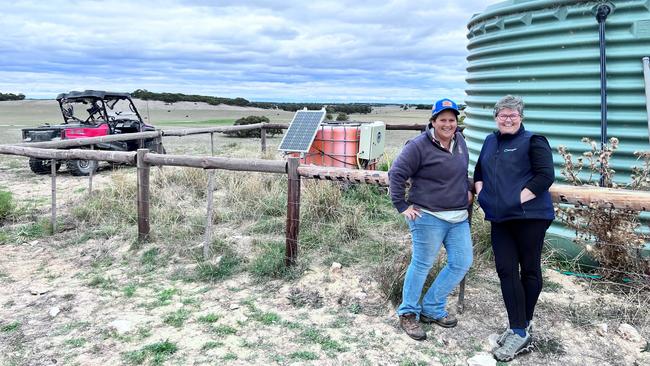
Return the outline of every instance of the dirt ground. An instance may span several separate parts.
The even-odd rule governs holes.
[[[310,268],[297,280],[259,283],[243,272],[221,282],[207,283],[182,281],[176,274],[191,269],[192,263],[170,261],[157,268],[143,268],[139,259],[146,250],[158,246],[153,242],[138,250],[131,249],[132,243],[119,235],[102,239],[93,238],[77,244],[85,228],[69,227],[54,236],[0,245],[0,359],[3,365],[76,365],[151,364],[158,362],[179,365],[217,364],[275,364],[464,365],[468,358],[491,349],[490,337],[502,330],[506,320],[496,277],[491,266],[483,264],[474,269],[468,280],[465,310],[456,329],[428,327],[429,338],[422,342],[412,341],[399,330],[393,308],[380,291],[373,269],[360,266],[332,270],[326,266]],[[639,306],[648,306],[648,302],[630,305],[625,298],[590,287],[588,283],[545,269],[546,287],[541,296],[535,326],[536,347],[534,351],[513,361],[512,365],[644,365],[650,363],[650,353],[642,352],[650,330],[648,319],[638,319],[634,326],[643,338],[628,340],[617,332],[622,319]],[[1,165],[0,186],[9,187],[17,200],[31,200],[45,215],[48,211],[49,176],[31,176],[27,168],[17,168],[15,163],[3,161]],[[69,203],[85,193],[87,179],[61,174],[59,195],[62,215],[72,208]],[[146,346],[166,341],[173,343],[178,350],[157,360]],[[104,170],[96,177],[95,186],[101,188],[115,172]],[[244,246],[251,239],[232,228],[231,234]],[[452,296],[449,308],[456,309],[456,297]],[[397,245],[408,246],[407,236]],[[168,319],[180,318],[181,326]]]
[[[221,365],[275,364],[354,365],[466,365],[469,358],[491,351],[495,334],[502,331],[507,321],[494,268],[488,263],[477,262],[468,277],[465,310],[456,329],[425,326],[429,336],[425,342],[412,341],[399,330],[393,306],[380,291],[375,269],[359,265],[334,270],[329,263],[310,267],[298,278],[259,283],[247,272],[237,273],[223,281],[210,282],[190,281],[182,274],[195,270],[196,262],[173,257],[146,260],[161,245],[155,241],[134,249],[131,233],[103,236],[86,235],[96,229],[74,226],[64,220],[62,233],[0,244],[0,361],[1,365],[118,365],[122,364]],[[650,321],[645,310],[650,304],[647,294],[623,295],[604,290],[601,286],[545,268],[545,288],[540,298],[534,328],[535,350],[509,363],[515,365],[650,365]],[[30,207],[34,219],[49,215],[50,177],[31,174],[24,158],[0,156],[0,189],[11,191],[16,201]],[[57,179],[60,216],[65,218],[87,192],[87,178],[70,176],[63,170]],[[174,151],[206,153],[210,146],[206,137],[165,142]],[[252,239],[239,227],[218,227],[216,232],[238,243],[244,253]],[[105,168],[95,177],[94,188],[101,190],[118,174],[135,174],[132,168],[115,171]],[[233,142],[226,138],[218,140],[218,147],[225,153],[241,144],[258,144],[254,142]],[[620,325],[629,322],[638,334],[619,333]],[[406,231],[394,245],[405,247],[410,244]],[[457,306],[457,293],[452,294],[449,306],[453,313]],[[419,121],[420,115],[406,115],[402,121]]]

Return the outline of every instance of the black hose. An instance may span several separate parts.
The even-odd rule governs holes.
[[[605,28],[605,24],[607,17],[612,12],[612,7],[608,4],[600,4],[596,10],[596,16],[599,26],[600,67],[600,78],[601,110],[601,153],[604,152],[607,141],[607,95],[606,72],[606,51]],[[605,168],[601,161],[601,171],[599,185],[604,188],[605,185]]]

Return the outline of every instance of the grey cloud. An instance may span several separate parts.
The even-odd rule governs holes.
[[[482,10],[488,3],[468,0],[461,3],[393,1],[384,4],[368,1],[314,1],[307,3],[268,1],[207,1],[184,1],[130,2],[109,0],[88,2],[21,2],[6,8],[0,18],[0,50],[4,56],[0,60],[0,92],[21,92],[38,97],[70,89],[109,87],[114,90],[146,89],[210,94],[260,100],[338,98],[342,100],[388,100],[398,101],[430,100],[434,90],[448,90],[456,94],[464,88],[465,48],[465,26],[471,14]]]

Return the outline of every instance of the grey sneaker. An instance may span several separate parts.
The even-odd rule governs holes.
[[[500,347],[493,351],[493,355],[496,360],[503,362],[507,362],[513,360],[517,355],[530,350],[532,346],[530,334],[526,333],[525,337],[522,337],[514,333],[512,330],[508,329],[508,334],[505,338],[504,344]]]
[[[497,341],[496,341],[499,346],[503,346],[505,340],[508,335],[513,334],[511,330],[510,329],[506,329],[497,339]],[[528,326],[525,329],[527,334],[531,335],[532,337],[533,325],[533,321],[530,321]]]

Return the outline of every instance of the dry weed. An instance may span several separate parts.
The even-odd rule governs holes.
[[[579,244],[585,252],[599,262],[598,272],[606,278],[617,280],[633,279],[643,286],[648,286],[650,278],[650,262],[641,254],[650,236],[640,231],[639,211],[621,208],[616,208],[612,205],[590,204],[573,207],[557,206],[558,219],[576,232],[575,242]],[[599,175],[602,166],[605,187],[620,187],[614,180],[615,171],[610,168],[610,160],[619,143],[618,139],[612,137],[602,152],[596,142],[587,138],[582,139],[590,148],[574,164],[572,154],[562,145],[558,149],[565,162],[561,173],[569,183],[575,185],[598,185],[594,177]],[[630,183],[624,187],[630,189],[647,189],[650,171],[650,153],[637,153],[637,158],[643,159],[644,165],[640,168],[634,167]]]

